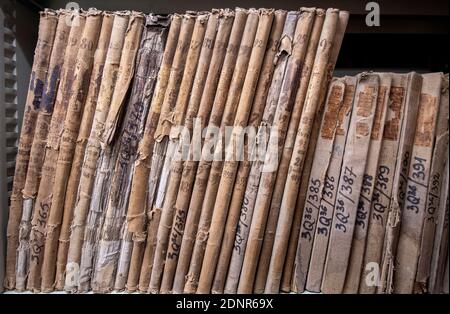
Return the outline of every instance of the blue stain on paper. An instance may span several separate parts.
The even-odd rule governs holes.
[[[39,109],[41,102],[44,87],[44,83],[42,80],[38,79],[33,80],[32,84],[35,85],[31,87],[33,87],[33,99],[32,104],[34,109],[37,110]]]
[[[54,107],[54,104],[58,87],[60,75],[60,65],[56,65],[53,70],[51,74],[50,79],[47,81],[46,92],[44,93],[41,105],[41,108],[48,112],[52,112]]]

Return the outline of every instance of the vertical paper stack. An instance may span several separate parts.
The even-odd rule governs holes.
[[[22,129],[8,224],[8,246],[5,288],[19,290],[84,292],[139,291],[145,293],[270,293],[307,291],[329,293],[383,293],[440,292],[448,288],[448,191],[448,78],[440,73],[424,74],[362,73],[354,77],[332,78],[350,14],[336,9],[301,8],[297,11],[236,8],[168,15],[148,14],[131,11],[103,12],[92,8],[86,11],[47,10],[41,14],[38,39]]]

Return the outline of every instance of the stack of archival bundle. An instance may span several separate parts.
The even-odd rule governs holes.
[[[148,293],[267,293],[312,291],[330,293],[448,292],[448,141],[448,77],[441,74],[363,73],[355,77],[331,78],[349,17],[348,12],[331,9],[302,8],[298,11],[236,8],[168,15],[147,14],[128,11],[119,12],[50,10],[42,11],[16,166],[7,233],[6,288],[12,290],[85,292],[136,291]]]
[[[294,273],[283,284],[282,288],[289,291],[289,279],[293,290],[297,292],[309,291],[327,293],[433,293],[448,292],[448,76],[441,73],[417,74],[372,73],[366,72],[353,77],[334,78],[329,86],[328,97],[310,171],[299,194],[296,206],[301,215],[297,241],[292,240],[289,245],[296,245]]]

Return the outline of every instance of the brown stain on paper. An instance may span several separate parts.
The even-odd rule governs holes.
[[[345,116],[350,112],[352,106],[354,93],[355,89],[355,85],[347,85],[345,89],[344,96],[344,100],[341,109],[338,114],[338,120],[337,124],[336,135],[345,135],[345,131],[342,127],[344,120]]]
[[[386,121],[383,136],[384,139],[392,140],[394,141],[398,139],[399,132],[400,128],[400,123],[402,112],[401,113],[403,101],[405,95],[405,91],[403,87],[391,87],[389,98],[389,106],[388,110],[393,111],[393,118]]]
[[[437,106],[437,102],[436,98],[428,94],[421,94],[420,99],[419,111],[417,120],[417,124],[415,136],[414,145],[425,147],[431,147],[433,142],[433,137],[435,121]]]
[[[321,131],[321,137],[325,139],[333,139],[334,137],[336,126],[336,115],[340,117],[340,112],[339,112],[342,96],[344,92],[342,87],[334,85],[330,93],[330,96],[326,111],[324,115],[324,119]]]

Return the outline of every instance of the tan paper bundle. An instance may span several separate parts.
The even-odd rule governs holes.
[[[288,249],[286,253],[285,264],[283,268],[282,281],[280,285],[280,289],[288,290],[289,285],[293,282],[295,261],[302,214],[302,209],[304,208],[305,194],[301,188],[307,186],[309,180],[309,176],[302,176],[300,180],[300,185],[297,199],[298,205],[295,209],[288,245]],[[345,11],[339,11],[339,16],[334,37],[332,48],[328,61],[326,73],[326,77],[322,84],[318,107],[316,109],[316,115],[314,119],[314,125],[319,124],[322,118],[324,102],[327,94],[327,87],[331,81],[348,22],[349,18],[349,12]],[[313,128],[310,138],[303,168],[304,173],[310,169],[312,162],[312,158],[319,133],[317,128]],[[296,139],[292,138],[292,151]],[[297,132],[296,128],[292,129],[293,134]],[[290,169],[287,163],[285,168]]]
[[[388,217],[384,244],[381,271],[381,278],[378,284],[378,293],[392,293],[394,281],[395,253],[397,245],[400,228],[400,219],[401,213],[405,200],[409,166],[411,159],[411,154],[414,142],[415,131],[417,123],[418,111],[422,82],[422,76],[412,72],[410,76],[406,98],[407,103],[406,108],[409,108],[405,114],[405,124],[402,128],[400,140],[399,150],[397,154],[397,160],[401,160],[401,163],[397,163],[398,167],[395,171],[391,199],[388,211]]]
[[[431,268],[428,289],[430,293],[441,293],[442,289],[447,289],[448,294],[448,256],[449,216],[449,159],[447,158],[445,168],[441,194],[440,196],[439,209],[437,220],[436,232],[435,232],[433,249],[431,261]],[[448,158],[448,148],[447,150],[447,156]],[[444,258],[446,254],[447,258]]]
[[[339,113],[344,105],[345,84],[343,79],[334,79],[331,83],[328,92],[327,100],[314,155],[314,161],[312,165],[309,177],[309,184],[306,191],[306,203],[303,212],[303,216],[300,229],[300,237],[298,243],[298,248],[299,254],[297,259],[298,265],[296,269],[297,277],[296,284],[297,292],[301,292],[304,290],[309,262],[314,241],[314,236],[318,220],[320,210],[320,204],[325,183],[325,181],[333,150],[333,146],[339,121]]]
[[[396,267],[394,275],[394,291],[397,293],[407,293],[418,292],[423,288],[420,286],[414,287],[420,250],[420,243],[426,207],[427,191],[429,183],[432,153],[436,128],[437,116],[439,111],[440,95],[442,80],[442,73],[422,74],[423,80],[417,119],[417,123],[408,175],[405,200],[402,208],[400,208],[401,221],[401,225],[397,248],[396,259]]]
[[[370,213],[371,202],[374,189],[375,177],[377,171],[378,161],[380,153],[382,140],[389,97],[388,98],[391,84],[391,74],[379,73],[380,83],[377,100],[377,104],[367,157],[366,168],[363,178],[362,186],[358,203],[351,253],[349,260],[345,284],[343,292],[346,293],[356,294],[358,292],[361,273],[363,266],[363,262],[367,232]]]
[[[66,266],[69,248],[70,228],[72,222],[78,189],[84,157],[84,155],[92,124],[95,111],[107,52],[114,18],[113,14],[109,12],[102,12],[101,27],[94,56],[90,78],[89,87],[81,92],[86,93],[84,104],[82,117],[75,146],[73,153],[73,157],[65,195],[64,206],[64,214],[59,239],[56,267],[56,279],[55,288],[61,291],[64,287]]]
[[[198,228],[187,277],[187,281],[184,289],[185,293],[192,293],[196,292],[202,268],[202,264],[208,238],[214,204],[216,198],[223,166],[223,158],[226,158],[225,148],[227,144],[225,139],[226,128],[232,126],[237,113],[239,102],[243,92],[243,86],[250,63],[250,59],[261,11],[253,9],[249,9],[247,19],[243,33],[235,68],[228,90],[223,90],[224,93],[222,101],[226,101],[219,132],[217,141],[215,142],[214,134],[208,133],[207,141],[205,142],[201,156],[202,160],[207,160],[205,166],[201,165],[197,173],[197,180],[199,180],[199,171],[205,175],[209,174],[208,180],[203,185],[204,195],[193,194],[192,199],[196,198],[198,202],[200,197],[200,202],[195,204],[201,205],[201,214],[198,224]],[[209,151],[214,152],[212,158],[205,155]],[[215,102],[219,96],[216,93]],[[202,183],[203,177],[200,180]]]
[[[177,264],[179,250],[181,243],[181,237],[184,227],[184,219],[186,215],[185,208],[188,204],[188,200],[184,199],[190,197],[186,190],[186,182],[191,175],[193,166],[191,159],[194,152],[190,150],[187,157],[185,150],[190,143],[185,143],[186,138],[192,142],[191,149],[195,149],[194,133],[194,129],[205,124],[205,121],[211,111],[212,101],[205,101],[202,95],[208,80],[208,73],[213,70],[217,74],[217,46],[223,51],[226,45],[223,41],[223,36],[228,37],[231,26],[231,22],[224,35],[224,18],[228,18],[228,12],[220,10],[213,10],[209,16],[199,57],[198,64],[194,79],[186,115],[185,120],[183,133],[178,135],[182,137],[180,142],[182,153],[177,157],[186,157],[190,159],[184,161],[182,171],[171,174],[176,177],[180,175],[179,187],[173,190],[174,196],[168,196],[167,202],[170,197],[173,205],[173,215],[169,237],[171,242],[168,244],[160,290],[161,293],[169,293],[172,289],[173,281]],[[175,159],[172,164],[172,170],[174,165],[180,161]],[[191,162],[190,166],[186,165]]]
[[[110,249],[111,257],[106,263],[112,263],[114,269],[118,254],[117,243],[118,234],[109,231],[106,237],[112,241],[105,245],[104,222],[111,209],[110,205],[110,199],[118,196],[109,189],[113,183],[114,168],[122,147],[119,140],[119,120],[126,106],[125,99],[134,73],[136,56],[140,41],[144,20],[143,14],[139,12],[131,12],[126,31],[120,58],[120,62],[115,83],[115,89],[112,95],[110,107],[100,137],[100,144],[101,148],[97,168],[87,220],[85,235],[85,244],[82,249],[82,259],[80,267],[80,279],[79,290],[87,289],[90,275],[93,288],[97,274],[99,253],[105,246]],[[89,241],[86,241],[86,234],[89,234]],[[92,263],[92,255],[96,256]],[[117,217],[122,216],[118,212]],[[109,285],[106,289],[112,289]]]
[[[193,248],[196,240],[197,227],[199,223],[203,200],[207,184],[212,161],[203,157],[213,149],[214,141],[214,134],[211,134],[211,130],[214,131],[221,125],[222,116],[228,116],[233,110],[229,107],[234,104],[226,99],[232,82],[232,79],[235,68],[242,65],[247,57],[250,43],[241,41],[246,23],[248,14],[247,10],[236,8],[235,17],[227,47],[227,52],[223,64],[214,98],[213,106],[208,125],[208,130],[204,142],[200,161],[197,170],[188,211],[186,223],[186,228],[180,251],[180,258],[177,267],[177,275],[174,282],[174,289],[185,289],[185,291],[195,292],[199,273],[200,261],[196,263],[190,263],[191,257],[198,259],[199,257]],[[192,275],[188,274],[188,268],[190,274],[193,270],[197,275]],[[237,57],[242,54],[241,58]],[[193,278],[192,282],[189,278]],[[189,289],[185,288],[189,285]]]
[[[261,250],[253,291],[256,293],[263,293],[264,291],[273,243],[277,225],[279,210],[281,203],[285,182],[296,134],[297,129],[301,116],[303,104],[307,91],[319,40],[322,29],[325,16],[325,10],[321,9],[316,9],[315,16],[308,45],[304,63],[301,70],[300,85],[295,98],[294,108],[301,108],[293,110],[289,123],[288,129],[285,142],[283,149],[273,193],[266,225],[263,244]],[[290,279],[289,286],[285,291],[290,291]]]
[[[238,288],[238,293],[251,293],[264,232],[266,219],[272,191],[266,191],[268,189],[272,190],[271,183],[276,177],[276,170],[281,157],[279,153],[282,149],[286,135],[290,116],[294,109],[300,109],[294,107],[294,99],[295,91],[298,87],[301,68],[300,66],[304,61],[307,49],[307,45],[315,16],[315,9],[309,8],[302,8],[296,24],[295,32],[292,41],[288,40],[287,44],[291,44],[291,54],[287,61],[286,68],[280,89],[280,93],[277,102],[277,108],[273,121],[273,126],[270,132],[267,149],[264,158],[264,165],[261,170],[262,174],[260,181],[258,192],[253,202],[255,208],[248,235],[248,240],[242,265],[242,271],[236,269],[237,275],[240,273]],[[264,203],[260,203],[262,199]]]
[[[152,163],[149,180],[148,197],[147,201],[153,213],[157,213],[158,220],[151,226],[157,230],[148,230],[155,239],[155,245],[150,247],[152,256],[151,264],[152,266],[147,292],[158,292],[159,288],[152,291],[152,285],[159,285],[158,281],[161,274],[154,271],[156,258],[157,238],[163,206],[171,171],[171,162],[177,148],[178,142],[178,136],[172,140],[171,135],[171,129],[179,128],[183,122],[187,109],[187,102],[195,70],[198,61],[199,43],[193,48],[190,44],[192,39],[195,26],[197,25],[195,41],[200,42],[200,37],[204,37],[204,25],[195,22],[198,16],[200,22],[201,21],[208,18],[204,12],[195,12],[189,11],[183,16],[177,48],[172,67],[163,103],[167,103],[161,112],[161,116],[155,132],[155,145],[153,150]],[[188,52],[192,47],[193,52],[188,60]],[[180,92],[181,88],[184,89],[182,95]],[[186,70],[186,78],[183,77]],[[165,256],[160,256],[163,260]]]
[[[27,174],[22,192],[23,202],[22,215],[19,228],[19,245],[17,253],[16,270],[16,288],[24,291],[29,270],[30,260],[30,246],[29,239],[31,231],[31,221],[33,214],[34,206],[38,191],[41,177],[42,166],[44,161],[46,142],[55,105],[55,99],[59,86],[65,52],[67,45],[68,35],[70,31],[70,25],[66,24],[67,13],[65,10],[58,13],[58,21],[55,32],[52,53],[48,65],[48,72],[45,83],[42,87],[42,98],[40,104],[40,109],[35,121],[35,130],[30,152]]]
[[[119,152],[119,145],[116,145],[117,119],[120,117],[125,105],[124,101],[134,70],[134,63],[142,27],[143,14],[136,12],[130,12],[125,26],[126,30],[123,45],[120,52],[120,62],[118,65],[116,76],[113,80],[115,87],[113,93],[109,96],[106,101],[110,102],[108,112],[104,123],[98,131],[100,149],[97,163],[97,167],[93,184],[93,188],[90,192],[91,198],[87,215],[84,237],[84,241],[81,253],[80,271],[78,290],[83,291],[94,285],[94,280],[96,272],[96,262],[99,254],[103,227],[110,195],[109,193],[114,166]]]
[[[321,84],[321,91],[319,97],[313,124],[319,125],[321,121],[323,112],[323,108],[326,96],[327,87],[332,77],[332,73],[334,69],[348,20],[349,13],[345,11],[341,11],[338,18],[332,46],[326,67],[325,78]],[[282,278],[284,281],[280,283],[281,289],[289,290],[290,278],[293,270],[301,215],[301,202],[302,198],[305,194],[300,191],[298,197],[299,203],[292,217],[293,232],[290,232],[291,226],[287,225],[285,231],[290,233],[289,237],[286,233],[286,241],[289,240],[286,254],[285,263],[282,273]],[[293,118],[299,119],[290,121],[289,131],[288,146],[283,153],[287,157],[283,157],[280,166],[281,174],[279,171],[276,184],[284,187],[286,180],[283,175],[288,176],[291,159],[295,146],[295,140],[297,132],[297,128],[303,116],[303,111],[302,116],[297,118],[294,114]],[[312,164],[312,158],[319,132],[319,128],[314,128],[310,134],[303,168],[303,172],[308,171]],[[274,197],[271,209],[275,212],[270,216],[275,217],[273,222],[269,222],[274,224],[279,215],[277,212],[281,211],[282,197],[284,193],[280,186],[273,191],[279,195]],[[307,87],[299,93],[297,98],[303,108],[303,103],[307,96]],[[308,180],[307,176],[301,178],[301,186],[307,185]],[[273,239],[267,245],[272,248]],[[317,59],[317,55],[311,58]]]
[[[66,269],[65,289],[70,291],[78,289],[80,278],[80,268],[82,253],[82,247],[96,241],[96,239],[91,239],[88,229],[85,236],[86,221],[90,203],[97,167],[98,160],[100,152],[100,138],[107,115],[111,104],[111,100],[113,92],[112,86],[115,86],[121,54],[130,13],[126,11],[124,12],[115,12],[113,26],[111,32],[110,42],[103,70],[102,79],[99,89],[97,104],[89,137],[86,147],[79,185],[71,230],[70,241]],[[89,276],[81,280],[90,283],[90,271]]]
[[[274,10],[270,9],[259,9],[259,21],[257,29],[246,75],[242,88],[243,91],[239,100],[234,123],[234,129],[231,135],[229,142],[225,144],[225,160],[223,164],[222,174],[219,181],[216,194],[217,196],[213,208],[210,228],[202,265],[197,293],[209,293],[210,291],[220,251],[220,245],[222,241],[223,227],[225,225],[232,191],[236,177],[239,161],[243,157],[244,163],[249,156],[246,151],[242,151],[245,133],[242,127],[247,125],[251,111],[262,64],[274,17]],[[251,142],[251,138],[247,139]]]
[[[144,237],[150,238],[151,232],[146,233],[147,231],[146,225],[151,224],[147,229],[152,230],[151,225],[156,222],[156,229],[159,222],[157,215],[153,215],[151,211],[153,202],[148,203],[146,192],[149,184],[149,176],[151,164],[154,141],[154,135],[159,119],[164,98],[165,91],[169,80],[170,70],[175,53],[182,19],[180,15],[174,14],[171,19],[170,29],[168,33],[155,88],[150,107],[143,135],[138,147],[136,161],[134,166],[133,181],[130,190],[130,197],[127,215],[127,220],[129,231],[133,233],[133,250],[132,255],[139,255],[140,251],[145,250],[139,277],[139,289],[146,292],[150,278],[151,268],[148,267],[153,260],[152,251],[145,246]],[[149,223],[145,220],[147,214]],[[148,239],[147,244],[152,243]],[[151,198],[153,201],[153,194]]]
[[[155,85],[162,60],[172,16],[166,16],[151,14],[146,17],[146,22],[142,38],[140,49],[138,53],[137,70],[133,85],[134,92],[132,93],[134,100],[130,100],[130,103],[140,103],[150,108],[151,99],[154,94]],[[124,272],[128,272],[127,267],[127,263],[129,263],[129,272],[127,278],[123,277],[123,283],[119,282],[121,286],[126,279],[126,284],[129,291],[135,291],[137,288],[141,266],[143,250],[143,245],[139,245],[135,252],[135,238],[139,239],[141,244],[145,239],[142,234],[133,234],[133,239],[129,227],[128,222],[125,221],[127,233],[127,241],[126,245],[122,244],[121,252],[128,252],[131,256],[127,256],[121,253],[120,261],[124,259],[123,267],[119,265],[116,279],[121,273],[121,269],[125,268]],[[130,180],[127,185],[126,197],[128,201],[131,185],[132,176],[134,172],[137,157],[138,141],[131,151],[133,152],[132,165],[128,163]],[[144,124],[139,126],[138,139],[141,140],[144,133]],[[147,111],[142,116],[142,123],[146,123]],[[128,202],[124,203],[128,207]],[[130,261],[126,261],[129,257]]]
[[[62,10],[58,15],[58,21],[52,53],[49,62],[47,78],[43,87],[43,92],[41,104],[41,109],[38,114],[36,121],[36,131],[34,135],[33,142],[31,147],[29,165],[25,185],[23,191],[25,213],[33,209],[34,202],[37,195],[41,178],[41,174],[45,156],[45,148],[47,143],[47,139],[53,114],[55,110],[55,106],[56,98],[60,86],[61,81],[64,75],[63,70],[66,49],[68,45],[68,39],[71,28],[71,23],[67,23],[68,18],[71,22],[73,18],[68,11]],[[56,110],[60,110],[58,107]]]
[[[224,285],[225,293],[236,293],[240,272],[242,266],[248,233],[250,223],[253,209],[252,199],[256,196],[259,182],[259,178],[263,164],[263,156],[258,156],[252,164],[247,182],[241,192],[243,194],[240,198],[236,192],[233,196],[231,202],[232,210],[237,212],[236,219],[236,226],[228,226],[233,223],[229,218],[226,228],[234,228],[232,233],[227,235],[224,241],[229,241],[229,261],[227,266],[222,270],[224,278],[222,285]],[[276,63],[271,83],[266,102],[266,107],[263,114],[261,127],[258,130],[257,138],[261,140],[262,142],[258,150],[266,150],[269,133],[268,127],[272,126],[278,102],[281,86],[289,57],[291,53],[291,43],[297,23],[299,12],[295,11],[290,11],[287,15],[280,42],[277,52]]]
[[[56,96],[53,114],[51,120],[45,148],[44,159],[41,176],[46,179],[40,182],[38,191],[34,205],[34,209],[32,221],[32,227],[30,235],[30,246],[31,252],[30,267],[27,284],[27,289],[32,290],[41,290],[41,271],[44,254],[45,237],[48,231],[46,225],[52,201],[53,187],[56,165],[59,153],[60,145],[60,136],[64,123],[70,93],[73,80],[73,74],[72,70],[75,64],[77,52],[86,17],[84,13],[72,12],[70,16],[71,23],[70,32],[68,36],[66,52],[64,56],[64,63],[61,71],[61,78]],[[65,18],[61,23],[68,23]]]
[[[199,112],[197,117],[200,121],[201,126],[206,125],[209,118],[213,121],[218,124],[223,108],[223,103],[214,101],[217,88],[226,81],[228,77],[231,79],[231,75],[234,68],[234,63],[237,56],[237,49],[235,49],[239,44],[246,17],[246,13],[242,10],[238,9],[236,13],[228,10],[224,10],[219,18],[219,23],[214,48],[203,94],[201,100]],[[184,288],[185,280],[185,276],[188,270],[196,228],[197,227],[193,225],[198,223],[200,212],[196,216],[192,215],[191,211],[188,212],[198,163],[197,159],[192,161],[188,160],[185,163],[180,187],[175,205],[177,210],[176,216],[185,216],[184,226],[179,229],[185,228],[182,239],[177,238],[178,249],[174,248],[171,253],[177,253],[172,255],[177,262],[172,289],[173,293],[182,293]]]
[[[226,128],[237,125],[241,127],[246,124],[248,116],[252,103],[247,97],[253,97],[254,90],[250,85],[256,85],[254,74],[259,72],[263,56],[255,59],[255,55],[264,53],[274,13],[263,9],[256,10],[250,9],[243,35],[239,54],[236,63],[236,67],[227,97],[227,102],[223,116],[218,140],[214,149],[214,159],[212,163],[204,197],[196,240],[193,252],[188,276],[190,280],[186,283],[185,292],[193,293],[199,288],[198,293],[208,293],[210,288],[204,286],[205,278],[200,283],[200,275],[206,276],[203,270],[205,259],[204,255],[210,237],[214,238],[215,226],[211,225],[213,217],[214,207],[219,190],[223,167],[231,159],[229,150],[235,149],[237,144],[233,138],[236,134],[232,131],[228,133]],[[210,285],[213,274],[208,274],[208,280]],[[230,181],[234,181],[233,174],[230,172]],[[230,138],[226,139],[229,133]],[[229,144],[234,148],[229,148]]]
[[[154,224],[157,230],[159,226],[160,213],[162,209],[166,192],[167,184],[169,180],[171,160],[175,152],[176,146],[174,141],[170,141],[170,133],[172,126],[180,127],[186,112],[187,102],[176,102],[178,97],[187,59],[187,52],[189,48],[195,23],[197,12],[189,11],[182,16],[182,21],[178,43],[172,66],[168,83],[165,93],[162,111],[154,134],[155,140],[153,151],[150,173],[148,180],[149,185],[147,193],[148,197],[147,201],[149,208],[148,210],[158,214],[154,217],[158,217],[158,222]],[[150,230],[149,231],[156,237],[157,231]],[[153,273],[153,268],[154,258],[151,259]],[[156,247],[151,249],[153,255]]]
[[[146,17],[145,27],[143,16],[138,16],[133,25],[129,26],[134,33],[134,37],[126,37],[125,46],[130,40],[133,47],[140,48],[138,52],[130,50],[130,57],[128,62],[129,72],[134,73],[131,56],[137,53],[136,70],[131,91],[122,125],[118,135],[119,141],[114,142],[115,166],[110,178],[111,186],[107,200],[106,214],[113,213],[113,221],[108,227],[108,241],[120,241],[120,253],[115,252],[117,259],[112,262],[117,264],[114,287],[115,290],[123,290],[127,280],[133,242],[126,221],[129,191],[131,183],[134,163],[138,144],[141,139],[150,103],[150,97],[153,93],[154,81],[158,71],[164,44],[164,29],[171,20],[164,17],[151,15]],[[144,28],[141,41],[141,28]]]
[[[136,164],[129,209],[135,211],[132,207],[132,202],[137,197],[142,197],[141,202],[146,205],[146,210],[143,214],[147,214],[146,243],[139,280],[139,290],[147,293],[153,266],[154,255],[156,244],[156,237],[161,213],[159,208],[153,208],[154,202],[154,196],[158,178],[155,174],[155,169],[160,169],[160,163],[163,156],[157,159],[152,157],[155,143],[154,134],[159,123],[160,113],[170,110],[166,108],[169,104],[168,102],[163,102],[166,89],[169,83],[172,62],[175,58],[178,36],[182,36],[182,42],[186,41],[186,32],[180,33],[182,20],[182,16],[175,14],[173,17],[160,71],[158,75],[158,81],[155,91],[155,95],[152,101],[152,105],[143,139],[140,144],[138,152],[138,159]],[[140,222],[143,221],[139,214],[136,210],[136,216],[129,215],[129,227],[138,230],[144,229]],[[146,191],[146,197],[140,196],[143,191],[141,186],[135,184],[137,175],[140,180],[144,180],[144,175],[147,176],[142,184],[147,188],[151,187],[151,191]],[[140,248],[136,239],[133,249],[133,256]],[[180,58],[178,55],[174,62],[178,63]],[[149,146],[143,146],[145,142]],[[140,233],[135,233],[136,237]],[[142,207],[141,204],[135,204]]]
[[[196,115],[196,110],[192,108],[188,112],[189,98],[197,68],[210,13],[200,13],[196,18],[189,46],[187,53],[185,66],[173,115],[173,120],[174,124],[169,134],[168,154],[166,155],[166,159],[170,158],[171,162],[164,163],[170,167],[169,174],[170,179],[166,187],[164,202],[162,208],[158,206],[162,211],[157,234],[157,242],[151,278],[149,286],[149,292],[154,293],[158,293],[160,288],[168,244],[170,231],[172,226],[173,216],[175,209],[174,207],[183,169],[183,160],[184,136],[178,127],[182,126],[185,119],[193,119],[189,114]],[[170,287],[164,287],[165,292],[172,288]],[[170,155],[169,151],[173,151],[174,155]]]
[[[308,269],[306,287],[307,291],[320,292],[321,285],[331,227],[331,224],[334,212],[334,206],[337,194],[336,188],[341,171],[342,160],[345,152],[345,145],[352,113],[355,92],[357,81],[356,77],[345,77],[343,80],[345,84],[345,88],[343,104],[338,114],[338,119],[336,132],[333,145],[333,149],[331,159],[329,163],[325,179],[319,207],[319,214],[315,231],[310,259],[308,260],[309,266],[307,264]],[[304,288],[295,280],[292,281],[293,291],[300,292]],[[304,267],[301,263],[297,263],[294,275],[301,271],[297,269]]]
[[[161,115],[154,134],[155,140],[153,151],[150,175],[148,179],[147,203],[149,207],[148,212],[152,214],[156,218],[152,224],[152,230],[148,229],[149,235],[154,236],[156,243],[156,237],[160,218],[170,173],[170,165],[176,146],[174,141],[170,141],[170,133],[172,126],[179,127],[183,121],[187,108],[187,101],[176,102],[179,93],[187,60],[187,52],[189,49],[195,23],[197,12],[188,12],[182,16],[179,39],[171,70],[162,108]],[[153,268],[156,245],[148,247],[153,258],[146,263],[151,263],[153,272]],[[151,273],[149,276],[149,283],[151,280]],[[149,287],[145,287],[147,292]]]
[[[291,291],[291,281],[287,279],[289,274],[292,280],[292,268],[294,267],[295,257],[287,254],[292,254],[293,248],[293,244],[298,244],[298,236],[301,229],[293,224],[302,220],[298,216],[299,214],[303,215],[303,211],[305,207],[307,192],[309,187],[311,171],[313,166],[315,152],[320,133],[320,127],[316,128],[312,128],[309,142],[303,166],[302,175],[300,181],[299,189],[295,206],[292,224],[288,240],[294,239],[292,244],[289,240],[286,253],[285,263],[286,267],[283,267],[283,271],[280,284],[280,291]],[[277,223],[281,205],[284,188],[278,188],[278,191],[273,191],[279,193],[271,203],[278,206],[270,207],[276,210],[274,214],[269,213],[269,216],[275,217]],[[320,126],[323,119],[325,103],[321,101],[316,109],[316,113],[313,124]],[[289,170],[290,160],[282,169],[286,174]],[[284,183],[286,182],[278,175],[277,177]],[[276,225],[274,228],[274,237],[276,233]],[[271,248],[272,248],[274,239],[272,241]],[[278,201],[278,205],[273,202]]]
[[[338,10],[334,9],[328,9],[326,15],[312,72],[303,108],[302,117],[300,121],[294,145],[284,192],[280,212],[275,239],[270,261],[266,285],[265,292],[278,292],[280,283],[290,229],[294,212],[295,203],[305,154],[308,146],[309,136],[316,111],[320,101],[320,92],[327,75],[327,69],[330,53],[331,53],[339,15]]]
[[[53,189],[53,197],[47,224],[47,232],[45,242],[44,257],[42,269],[42,290],[49,291],[53,290],[55,279],[55,270],[58,246],[58,242],[63,214],[63,206],[68,178],[70,173],[71,165],[82,114],[84,107],[84,103],[90,76],[93,59],[98,39],[98,35],[102,21],[101,11],[94,9],[90,9],[86,14],[86,18],[85,27],[81,37],[73,76],[74,78],[68,97],[67,112],[61,137],[60,151],[55,172],[55,181]]]
[[[356,215],[369,147],[375,116],[377,105],[377,98],[380,80],[378,75],[374,74],[362,73],[359,78],[356,90],[355,100],[356,106],[352,115],[345,150],[340,178],[337,187],[338,193],[334,207],[334,212],[330,235],[329,243],[322,283],[321,291],[325,293],[342,293],[345,281],[346,272],[348,268],[348,264],[356,219]]]
[[[431,165],[427,195],[426,206],[423,224],[419,258],[415,286],[419,286],[422,291],[427,291],[430,277],[430,267],[433,249],[434,238],[436,227],[436,222],[440,210],[439,205],[442,192],[444,172],[448,154],[448,144],[449,138],[448,121],[449,117],[448,98],[448,74],[443,79],[442,83],[439,107]]]
[[[30,83],[25,104],[24,115],[16,160],[13,187],[10,199],[11,203],[9,211],[9,216],[7,230],[7,252],[5,276],[5,280],[4,284],[7,289],[14,289],[16,285],[16,262],[17,258],[16,253],[19,243],[19,226],[22,214],[23,199],[22,194],[22,190],[25,185],[30,156],[30,152],[33,140],[38,112],[40,107],[44,89],[44,83],[46,80],[58,19],[58,12],[46,9],[40,15],[38,38],[34,54],[34,59],[31,71]],[[25,288],[23,282],[21,289]]]
[[[110,106],[109,112],[104,124],[100,139],[101,148],[98,167],[100,172],[96,177],[89,212],[100,212],[100,225],[95,227],[99,231],[98,245],[95,249],[97,254],[94,272],[92,280],[93,291],[110,291],[113,287],[114,275],[117,270],[117,261],[120,250],[120,232],[125,214],[126,207],[119,204],[118,196],[121,184],[116,181],[121,176],[113,171],[116,160],[120,163],[123,159],[120,142],[115,140],[119,125],[119,121],[125,106],[125,99],[135,71],[136,54],[139,48],[141,36],[145,19],[142,13],[132,11],[130,16],[125,35],[120,62]],[[125,121],[123,128],[127,129],[129,121]],[[88,214],[88,228],[93,227],[90,223]],[[79,270],[84,273],[82,266]],[[122,140],[126,137],[122,134]],[[104,198],[98,202],[98,198]]]
[[[443,79],[442,83],[439,108],[439,112],[436,127],[436,132],[432,157],[429,182],[428,186],[426,206],[421,239],[419,261],[417,267],[416,286],[420,285],[422,291],[426,292],[429,280],[431,257],[432,255],[437,216],[439,211],[439,205],[442,192],[442,186],[446,161],[447,161],[448,151],[448,74]]]
[[[138,157],[135,163],[135,167],[133,175],[133,180],[130,193],[129,209],[127,215],[127,221],[130,232],[141,233],[145,231],[146,219],[145,221],[146,209],[146,203],[145,199],[148,186],[148,179],[150,171],[154,141],[154,134],[159,120],[165,93],[169,79],[171,67],[176,50],[177,42],[181,25],[182,16],[177,14],[173,14],[166,44],[163,55],[155,89],[150,108],[143,136],[139,144],[138,151]]]
[[[359,293],[374,293],[377,287],[373,285],[368,286],[366,283],[367,276],[370,270],[365,268],[372,262],[380,265],[382,256],[383,244],[387,221],[388,209],[391,197],[397,158],[402,127],[406,110],[408,84],[410,76],[402,74],[393,74],[392,77],[389,99],[389,103],[378,164],[371,206],[366,245],[364,256],[363,269],[359,286]]]
[[[156,50],[156,61],[160,59],[162,53],[163,45],[158,38],[153,37],[150,42],[147,37],[152,33],[147,32],[149,24],[158,23],[158,17],[154,16],[149,16],[144,27],[144,31],[142,35],[143,41],[139,40],[141,33],[139,29],[144,23],[139,21],[137,25],[136,37],[132,40],[139,48],[136,66],[137,69],[127,109],[119,136],[121,141],[114,144],[117,148],[115,164],[115,169],[112,174],[111,183],[112,187],[108,196],[108,204],[106,209],[106,213],[110,212],[114,213],[114,221],[111,229],[108,233],[121,241],[118,260],[113,262],[118,264],[115,276],[114,289],[120,291],[124,289],[127,281],[133,245],[132,236],[128,229],[126,218],[128,203],[129,191],[131,183],[134,163],[138,144],[144,130],[145,120],[149,107],[149,101],[145,102],[141,102],[142,96],[147,98],[153,93],[153,84],[144,91],[144,87],[147,82],[142,79],[146,71],[151,71],[151,78],[155,77],[159,67],[159,61],[151,67],[142,52],[149,53],[151,47],[158,47]],[[169,23],[164,17],[160,17],[161,19],[159,23],[163,25]],[[164,32],[159,28],[154,30],[159,36],[163,36]]]
[[[30,250],[27,243],[31,226],[30,225],[31,211],[25,214],[25,221],[22,223],[23,196],[22,191],[25,186],[28,174],[28,169],[35,130],[38,115],[44,93],[44,85],[47,79],[48,69],[50,62],[58,20],[58,12],[48,10],[44,10],[40,15],[38,40],[34,54],[35,54],[33,64],[31,71],[30,84],[27,95],[25,106],[20,139],[17,152],[13,186],[10,200],[11,204],[9,210],[8,226],[6,232],[7,242],[5,278],[4,286],[8,289],[13,289],[24,290],[25,288],[28,264],[28,254],[20,259],[19,257],[21,250],[23,255]]]
[[[256,136],[256,141],[252,144],[244,143],[244,152],[249,150],[250,156],[254,159],[245,160],[240,164],[237,173],[233,190],[229,192],[231,196],[228,215],[224,228],[222,242],[218,247],[220,254],[218,258],[217,265],[214,276],[214,280],[211,289],[212,293],[223,293],[226,277],[231,256],[238,222],[240,215],[240,211],[243,200],[248,178],[250,173],[253,160],[257,159],[261,144],[257,143],[258,139],[264,140],[262,132],[258,129]],[[267,102],[269,91],[274,73],[275,63],[278,63],[277,53],[285,22],[289,13],[283,10],[277,10],[274,14],[274,19],[271,31],[266,48],[260,76],[256,89],[254,99],[254,103],[249,118],[248,126],[257,129],[260,125],[265,128],[272,123],[272,119],[276,108],[276,102]],[[293,30],[295,23],[290,23]],[[281,78],[277,80],[281,82]]]

